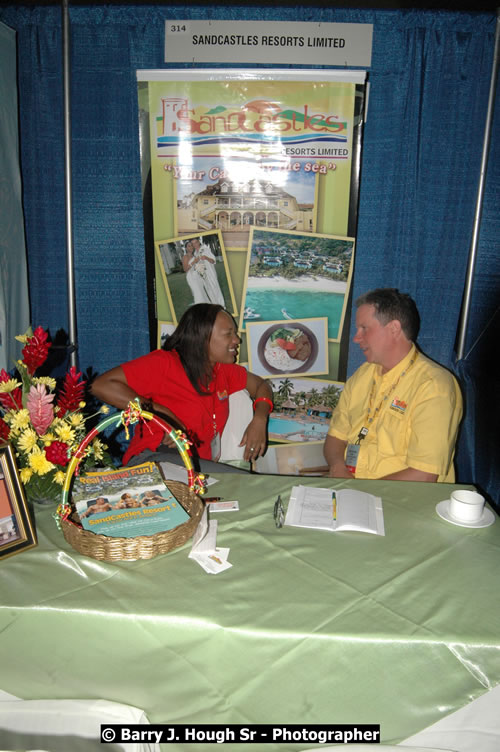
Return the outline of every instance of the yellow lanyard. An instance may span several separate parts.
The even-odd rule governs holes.
[[[415,362],[418,356],[418,351],[416,351],[414,356],[410,361],[408,365],[401,373],[397,379],[392,384],[388,391],[383,394],[379,403],[372,414],[373,401],[374,399],[376,384],[375,378],[373,379],[371,388],[369,405],[364,424],[369,424],[362,427],[358,435],[356,443],[358,444],[364,439],[368,432],[370,427],[378,417],[383,406],[392,394],[401,380],[408,372]]]

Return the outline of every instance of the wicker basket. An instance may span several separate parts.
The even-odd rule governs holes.
[[[173,529],[148,536],[139,536],[132,538],[124,538],[112,537],[96,534],[81,527],[74,513],[60,523],[65,539],[80,553],[99,560],[112,561],[123,560],[132,561],[140,559],[150,559],[160,554],[166,553],[186,543],[192,536],[202,515],[204,506],[202,501],[186,484],[176,481],[166,481],[167,486],[188,513],[191,519]]]
[[[80,553],[99,560],[108,561],[150,559],[158,555],[167,553],[184,544],[192,537],[204,510],[204,505],[196,492],[204,493],[204,477],[194,472],[188,443],[183,435],[173,429],[169,424],[150,413],[142,411],[139,406],[133,403],[126,412],[114,415],[102,422],[85,437],[68,466],[62,494],[62,501],[58,511],[58,521],[65,538],[72,547]],[[69,492],[72,477],[80,462],[86,448],[95,435],[111,424],[132,423],[140,419],[151,420],[161,426],[175,442],[187,468],[189,485],[178,481],[166,480],[166,485],[190,516],[189,520],[172,529],[149,536],[139,536],[131,538],[113,537],[97,534],[82,528],[75,510],[69,503]]]

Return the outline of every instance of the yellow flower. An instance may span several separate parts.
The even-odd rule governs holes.
[[[100,412],[103,414],[108,414],[110,410],[109,406],[103,404],[100,408]]]
[[[37,446],[38,436],[36,432],[31,428],[27,428],[20,435],[18,440],[17,445],[20,450],[24,452],[31,452],[33,448]]]
[[[40,437],[44,442],[44,446],[49,446],[56,438],[55,434],[49,432]]]
[[[65,474],[63,471],[59,470],[54,475],[54,481],[58,484],[62,486],[64,484]]]
[[[0,383],[0,393],[9,393],[13,391],[13,390],[22,386],[22,384],[15,379],[10,379]]]
[[[45,385],[51,390],[55,390],[56,388],[56,381],[54,378],[46,376],[47,377],[37,377],[33,378],[33,383],[34,385],[41,384]]]
[[[25,428],[30,425],[30,418],[29,413],[27,409],[22,409],[18,411],[10,411],[6,414],[5,419],[10,426],[12,431],[19,431]]]
[[[81,409],[85,408],[86,404],[86,402],[82,401],[80,401],[79,404],[79,408]]]
[[[104,450],[107,449],[107,445],[106,445],[97,438],[92,442],[93,454],[96,460],[103,460]]]
[[[54,465],[48,461],[45,454],[42,450],[38,449],[38,451],[34,450],[29,457],[29,467],[36,473],[40,475],[44,475],[54,469]]]
[[[33,472],[29,467],[25,467],[20,470],[20,478],[22,483],[25,484],[31,479]]]
[[[70,423],[77,428],[83,426],[85,422],[85,420],[84,416],[80,413],[74,413],[69,416]]]
[[[73,428],[62,420],[55,429],[55,432],[60,440],[69,444],[73,443],[75,439],[75,432]]]

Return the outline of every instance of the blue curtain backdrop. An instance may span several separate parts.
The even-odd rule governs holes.
[[[476,482],[498,500],[499,472],[494,462],[499,420],[491,431],[492,447],[483,448],[484,418],[498,403],[498,382],[487,385],[497,392],[483,392],[480,381],[493,366],[482,359],[475,340],[498,339],[494,315],[498,305],[500,266],[498,232],[500,123],[496,115],[473,301],[467,358],[455,368],[454,349],[472,227],[493,53],[495,16],[443,11],[382,11],[304,7],[192,6],[182,3],[160,6],[71,7],[73,181],[75,265],[80,367],[99,372],[149,350],[135,69],[168,68],[163,62],[164,20],[204,18],[255,20],[374,23],[374,39],[368,117],[364,134],[354,296],[376,286],[395,286],[413,295],[421,311],[423,322],[419,344],[428,355],[459,372],[467,399],[467,411],[459,448],[459,479]],[[49,327],[53,333],[67,327],[64,184],[61,10],[53,7],[8,7],[1,12],[0,18],[18,32],[22,168],[33,323]],[[349,373],[360,364],[363,355],[352,345],[349,360]]]

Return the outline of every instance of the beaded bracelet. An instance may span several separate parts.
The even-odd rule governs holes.
[[[273,412],[272,411],[274,407],[272,400],[266,397],[259,397],[254,400],[253,407],[254,411],[255,411],[257,403],[260,402],[265,402],[269,405],[270,409],[269,412]]]

